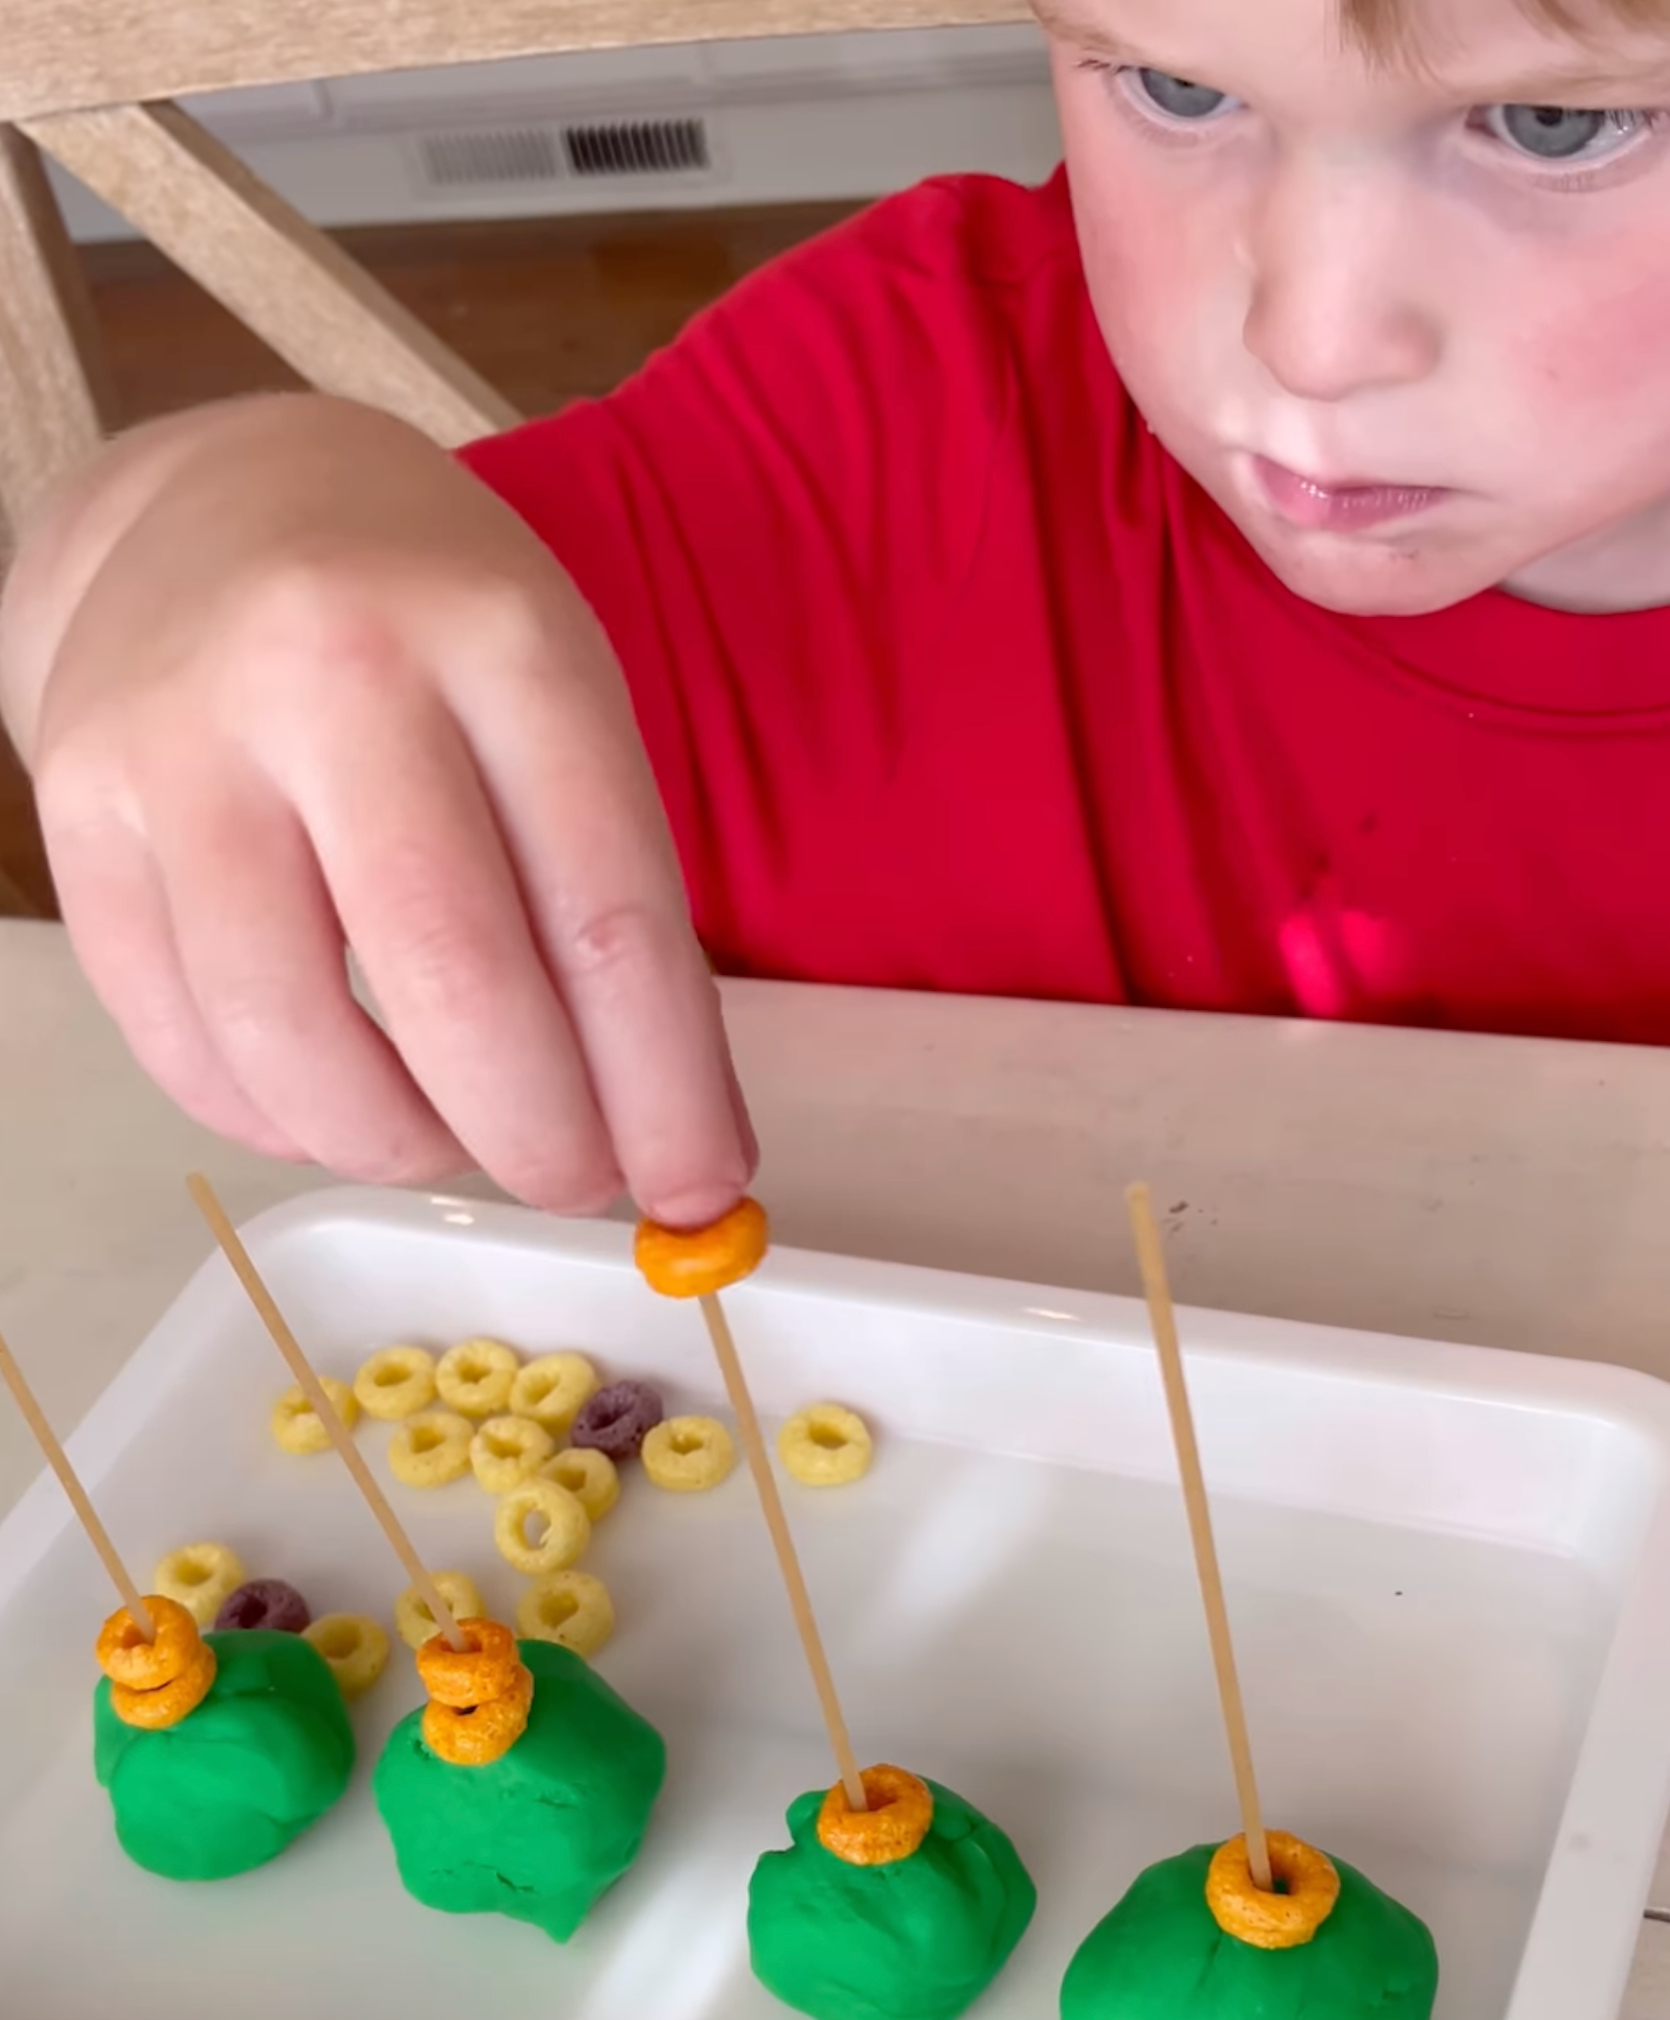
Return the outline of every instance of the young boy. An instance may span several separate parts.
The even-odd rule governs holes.
[[[321,399],[265,400],[170,421],[117,444],[27,545],[8,591],[0,640],[7,719],[35,775],[68,921],[91,978],[149,1071],[198,1118],[256,1145],[374,1179],[410,1179],[470,1161],[545,1208],[596,1209],[623,1187],[662,1219],[705,1220],[747,1184],[754,1152],[701,949],[723,970],[869,984],[1670,1041],[1670,112],[1670,0],[1039,0],[1052,43],[1067,173],[1038,192],[967,178],[907,193],[750,281],[616,396],[450,458],[384,417]],[[386,1038],[351,996],[343,948],[353,948],[385,1018]]]

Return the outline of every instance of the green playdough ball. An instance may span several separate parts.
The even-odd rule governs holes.
[[[928,1783],[935,1807],[928,1835],[914,1854],[895,1863],[865,1867],[850,1865],[825,1849],[816,1832],[825,1791],[803,1794],[787,1813],[792,1849],[764,1854],[756,1866],[750,1889],[748,1928],[754,1974],[779,2000],[817,2020],[949,2020],[965,2011],[1001,1971],[1023,1934],[1036,1906],[1036,1891],[1009,1838],[974,1807],[938,1784]]]
[[[635,1860],[664,1777],[666,1754],[662,1737],[577,1655],[556,1644],[523,1640],[518,1653],[536,1681],[526,1731],[500,1760],[481,1766],[458,1766],[439,1759],[422,1740],[420,1710],[397,1725],[375,1769],[374,1789],[406,1889],[427,1907],[451,1913],[499,1913],[537,1925],[558,1942],[569,1939],[601,1896]]]
[[[1352,1868],[1335,1860],[1342,1886],[1337,1906],[1310,1944],[1274,1953],[1249,1946],[1221,1930],[1205,1901],[1206,1880],[1216,1846],[1198,1847],[1149,1869],[1086,1939],[1068,1969],[1061,1993],[1060,2020],[1430,2020],[1438,1984],[1438,1961],[1432,1937],[1421,1921]]]
[[[119,1720],[111,1707],[109,1680],[100,1680],[94,1699],[94,1754],[96,1778],[110,1793],[119,1843],[135,1863],[168,1879],[219,1880],[258,1867],[278,1855],[337,1801],[346,1786],[356,1757],[353,1734],[330,1668],[314,1648],[294,1634],[255,1630],[203,1636],[217,1658],[216,1680],[201,1704],[176,1726],[158,1731],[137,1730]]]

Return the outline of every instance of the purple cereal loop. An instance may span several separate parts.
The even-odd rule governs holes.
[[[573,1446],[598,1450],[616,1462],[637,1455],[648,1432],[665,1417],[662,1396],[650,1383],[626,1379],[603,1388],[590,1398],[573,1424],[571,1439]]]
[[[247,1582],[232,1593],[221,1606],[215,1618],[214,1627],[216,1631],[263,1630],[300,1634],[311,1622],[310,1610],[301,1594],[285,1580],[273,1578],[259,1578]]]

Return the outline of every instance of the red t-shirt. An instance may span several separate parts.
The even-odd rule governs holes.
[[[1062,178],[1035,192],[982,178],[935,182],[886,203],[747,280],[617,394],[474,447],[467,459],[528,520],[577,579],[618,648],[678,841],[703,942],[727,972],[942,990],[1670,1042],[1670,610],[1597,618],[1554,613],[1495,592],[1426,618],[1341,618],[1293,597],[1147,431],[1108,358],[1088,302]]]

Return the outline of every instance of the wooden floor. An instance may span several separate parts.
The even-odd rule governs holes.
[[[382,282],[524,412],[535,415],[611,389],[677,333],[687,320],[751,269],[847,215],[849,206],[799,205],[737,211],[394,228],[343,233],[343,242]],[[124,426],[208,400],[298,383],[264,346],[146,245],[124,244],[88,248],[84,255]],[[24,781],[0,739],[0,914],[51,915],[55,908]]]

